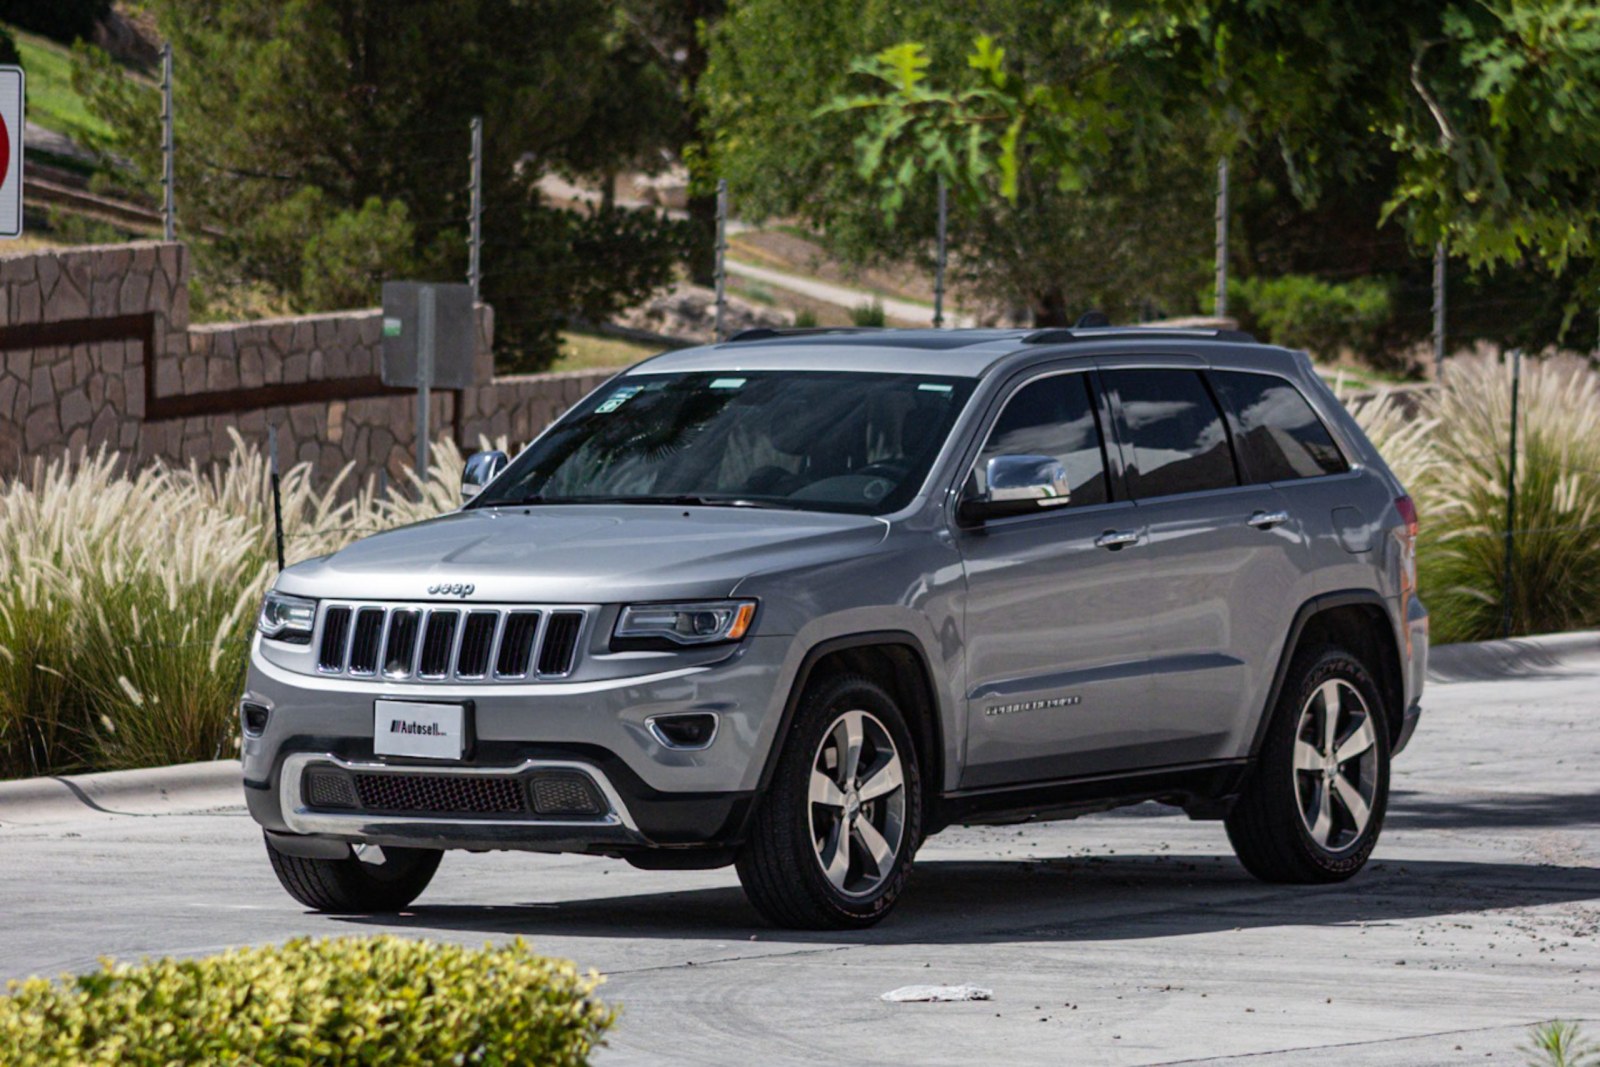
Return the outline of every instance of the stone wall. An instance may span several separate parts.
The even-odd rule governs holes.
[[[376,309],[233,324],[190,326],[188,319],[188,256],[181,243],[149,243],[68,249],[0,258],[0,478],[10,477],[39,457],[49,460],[71,450],[107,448],[131,453],[137,463],[159,458],[207,463],[229,451],[229,428],[264,447],[269,426],[276,427],[284,461],[308,461],[323,480],[351,462],[362,475],[385,469],[395,478],[415,455],[416,393],[384,387],[379,377],[381,314]],[[610,375],[607,371],[504,377],[492,374],[493,309],[480,305],[474,385],[462,390],[435,390],[430,405],[431,437],[452,437],[470,449],[482,435],[522,444]]]

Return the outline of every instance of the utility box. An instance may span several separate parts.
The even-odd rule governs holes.
[[[23,188],[25,77],[21,69],[14,66],[0,66],[0,240],[20,237],[23,229]]]
[[[468,284],[395,281],[382,284],[382,341],[381,380],[387,387],[420,387],[419,370],[423,346],[423,290],[432,290],[431,370],[426,379],[430,388],[461,389],[475,385],[474,367],[477,338],[477,327],[472,289]]]

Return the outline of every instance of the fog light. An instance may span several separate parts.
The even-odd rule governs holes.
[[[270,714],[269,709],[264,705],[244,701],[241,705],[241,715],[244,731],[247,736],[254,737],[261,736],[266,728]]]
[[[651,732],[660,743],[669,748],[694,750],[708,748],[714,740],[717,731],[718,719],[714,713],[702,712],[655,716],[648,720],[647,724]]]
[[[359,801],[350,777],[340,770],[326,767],[314,767],[306,770],[302,782],[304,797],[311,808],[353,809],[359,806]]]

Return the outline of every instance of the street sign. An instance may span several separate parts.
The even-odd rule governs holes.
[[[472,286],[456,283],[384,282],[382,289],[382,320],[381,379],[386,386],[417,388],[416,472],[421,481],[427,482],[430,434],[429,393],[433,388],[462,389],[474,384],[473,367],[476,348],[476,324]]]
[[[431,366],[428,381],[432,388],[453,389],[467,388],[475,384],[473,366],[477,341],[472,289],[467,284],[393,281],[382,284],[383,323],[381,377],[385,386],[418,387],[420,358],[422,351],[421,295],[424,288],[433,291]]]
[[[20,238],[23,228],[23,165],[25,80],[23,70],[14,66],[0,66],[0,239]]]

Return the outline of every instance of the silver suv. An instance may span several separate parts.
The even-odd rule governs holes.
[[[1415,593],[1413,505],[1376,451],[1300,354],[1226,331],[1058,329],[1035,331],[751,331],[720,344],[659,355],[606,382],[510,462],[496,452],[469,461],[463,509],[286,569],[264,602],[241,709],[245,791],[282,885],[309,908],[366,912],[404,908],[424,889],[446,849],[590,852],[661,870],[735,866],[750,899],[775,924],[854,928],[880,920],[903,892],[918,845],[943,826],[1068,817],[1153,799],[1224,824],[1243,866],[1266,881],[1311,883],[1347,879],[1365,864],[1383,823],[1391,762],[1416,728],[1428,643],[1428,618]]]

